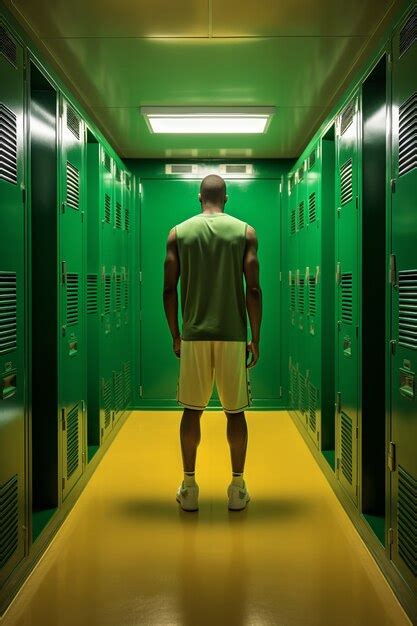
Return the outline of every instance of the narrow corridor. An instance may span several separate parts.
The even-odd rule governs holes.
[[[193,626],[335,625],[400,626],[410,623],[286,412],[249,412],[250,441],[246,477],[253,498],[246,512],[228,513],[225,493],[229,480],[229,463],[223,414],[209,411],[203,417],[201,442],[196,474],[200,487],[200,512],[188,514],[179,510],[174,494],[182,475],[177,436],[179,412],[133,412],[127,420],[44,557],[1,622],[1,626],[93,626],[170,625]]]

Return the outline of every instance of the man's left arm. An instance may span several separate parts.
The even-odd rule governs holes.
[[[180,274],[180,268],[175,227],[170,231],[167,242],[166,255],[164,266],[164,281],[163,298],[165,313],[173,340],[173,346],[174,352],[179,359],[180,355],[181,340],[178,321],[178,285]]]

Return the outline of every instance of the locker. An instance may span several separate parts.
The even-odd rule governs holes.
[[[25,206],[23,192],[25,185],[24,154],[24,78],[23,74],[24,54],[23,48],[4,23],[0,21],[0,204],[0,231],[2,235],[0,250],[0,468],[0,587],[25,554],[26,500],[25,457],[25,399],[26,395],[25,354],[25,291],[24,240]]]
[[[337,205],[336,218],[336,281],[337,285],[336,302],[337,327],[336,352],[336,387],[337,393],[336,436],[337,475],[340,482],[352,499],[357,503],[358,397],[358,314],[359,310],[358,291],[358,214],[359,202],[358,179],[358,127],[359,121],[358,98],[355,94],[338,116],[336,143],[337,149],[336,172],[336,201]]]
[[[86,186],[86,134],[85,123],[69,102],[62,96],[61,103],[61,135],[60,188],[61,208],[59,224],[60,281],[59,314],[61,331],[60,354],[60,377],[59,381],[61,410],[62,438],[61,450],[62,456],[62,498],[66,497],[82,473],[86,459],[87,427],[86,420],[86,331],[85,285],[86,277],[85,250],[86,240],[85,198]]]
[[[391,363],[391,396],[392,400],[390,465],[391,469],[391,525],[393,530],[392,560],[412,589],[417,590],[417,457],[415,447],[417,439],[417,410],[415,380],[417,364],[417,269],[416,239],[417,139],[416,127],[417,105],[417,83],[415,71],[417,60],[416,25],[417,21],[417,9],[415,5],[398,28],[393,40],[392,107],[392,175],[395,186],[392,190],[392,260],[391,265],[392,299],[392,328],[393,352]]]

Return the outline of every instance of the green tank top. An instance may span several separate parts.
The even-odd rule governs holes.
[[[202,340],[247,341],[247,323],[245,297],[243,282],[243,262],[246,243],[247,224],[227,214],[221,213],[196,215],[176,226],[177,245],[180,263],[181,291],[181,298],[183,322],[182,336],[183,340]]]

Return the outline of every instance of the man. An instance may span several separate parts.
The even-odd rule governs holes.
[[[220,176],[209,175],[201,183],[199,198],[203,212],[174,227],[169,233],[164,270],[164,308],[173,340],[174,353],[180,360],[180,373],[176,400],[184,407],[180,430],[184,477],[176,498],[184,511],[198,511],[199,488],[195,480],[195,467],[197,448],[200,441],[200,418],[210,399],[214,380],[227,418],[227,436],[231,451],[232,479],[228,489],[228,505],[230,510],[243,510],[250,499],[243,476],[247,444],[247,427],[244,410],[251,404],[247,369],[255,366],[258,360],[262,309],[262,296],[259,280],[258,245],[255,230],[247,224],[223,212],[227,199],[225,182]],[[180,276],[183,323],[182,336],[178,324],[178,296],[177,287]],[[252,340],[247,344],[247,324],[246,309],[250,320]],[[246,278],[246,303],[242,276]],[[252,359],[247,364],[249,353]]]

